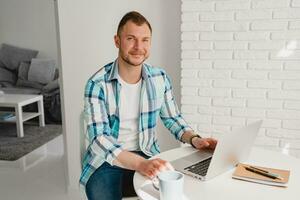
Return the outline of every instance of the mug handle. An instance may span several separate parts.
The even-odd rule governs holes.
[[[155,189],[159,191],[159,182],[157,174],[152,180],[152,184]],[[169,163],[167,165],[168,170],[175,171],[174,167]]]
[[[152,179],[152,185],[155,189],[159,191],[159,181],[157,175],[156,177]]]

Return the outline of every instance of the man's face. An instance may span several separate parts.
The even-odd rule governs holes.
[[[128,64],[132,66],[139,66],[149,57],[151,42],[151,33],[149,28],[147,24],[145,23],[140,26],[136,25],[132,21],[128,21],[123,27],[120,34],[115,36],[115,44],[118,49],[119,47],[119,58],[121,59]]]

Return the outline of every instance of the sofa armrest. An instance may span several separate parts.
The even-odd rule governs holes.
[[[50,82],[42,88],[42,93],[48,93],[54,90],[59,88],[59,84],[58,79],[56,79]]]

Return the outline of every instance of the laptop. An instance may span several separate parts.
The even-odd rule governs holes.
[[[172,165],[176,170],[201,180],[208,180],[229,170],[235,167],[238,163],[243,162],[247,160],[256,137],[262,123],[262,119],[249,125],[234,131],[228,133],[223,135],[218,141],[218,143],[214,151],[210,150],[202,150],[194,152],[188,155],[178,159],[171,162]]]

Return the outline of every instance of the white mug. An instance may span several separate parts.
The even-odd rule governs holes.
[[[159,182],[160,200],[183,200],[183,191],[184,179],[184,175],[181,173],[177,171],[164,171],[162,172],[161,172],[157,175]]]

